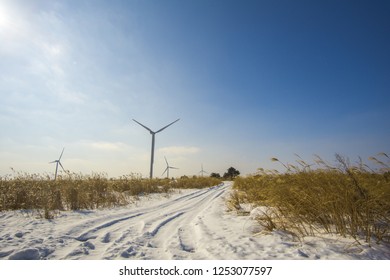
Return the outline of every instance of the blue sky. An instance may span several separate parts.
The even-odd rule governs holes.
[[[390,1],[224,1],[220,0],[198,1],[75,1],[8,1],[0,0],[0,175],[9,174],[12,170],[53,174],[55,167],[47,163],[56,159],[65,146],[62,162],[65,168],[73,172],[106,172],[110,177],[139,172],[146,177],[149,173],[151,136],[147,131],[132,121],[133,117],[155,131],[176,119],[182,119],[156,136],[155,176],[160,176],[165,168],[164,155],[171,165],[181,169],[169,172],[173,176],[198,174],[203,163],[205,171],[223,173],[231,166],[246,174],[254,173],[258,167],[277,168],[277,164],[270,161],[271,156],[292,164],[296,159],[294,152],[310,162],[315,153],[332,162],[336,152],[349,157],[353,163],[360,156],[365,159],[380,152],[390,153],[390,16]]]

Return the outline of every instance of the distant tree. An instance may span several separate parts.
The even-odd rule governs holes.
[[[218,178],[222,178],[221,177],[219,173],[214,173],[214,172],[210,174],[210,177]]]
[[[233,179],[239,175],[240,175],[240,172],[234,168],[233,167],[229,167],[231,168],[228,168],[227,172],[224,173],[223,177],[224,179],[228,179],[232,180]]]

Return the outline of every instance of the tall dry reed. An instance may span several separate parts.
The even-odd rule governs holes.
[[[230,201],[237,209],[237,204],[244,203],[250,203],[256,206],[262,206],[263,211],[257,218],[258,222],[269,230],[280,229],[292,232],[299,236],[312,235],[325,232],[339,234],[343,236],[351,236],[357,239],[363,237],[370,243],[373,239],[377,242],[383,241],[390,242],[390,170],[389,165],[380,160],[381,168],[375,171],[360,161],[358,165],[351,165],[348,159],[336,154],[336,165],[330,165],[316,155],[315,164],[308,164],[300,158],[295,165],[282,163],[276,157],[271,160],[280,163],[287,170],[283,173],[261,169],[258,174],[250,177],[236,179],[234,186],[235,192]],[[384,153],[380,155],[387,157]]]

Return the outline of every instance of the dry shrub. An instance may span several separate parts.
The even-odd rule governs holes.
[[[270,211],[258,217],[258,222],[268,229],[283,229],[294,233],[300,236],[313,235],[324,232],[335,233],[345,236],[351,236],[356,239],[363,236],[367,242],[371,242],[373,237],[377,242],[383,241],[390,242],[390,181],[386,170],[374,171],[363,165],[351,166],[347,159],[336,154],[337,166],[331,166],[322,161],[319,168],[315,169],[311,168],[302,161],[302,165],[298,166],[283,164],[288,170],[284,173],[277,173],[273,171],[262,171],[255,176],[235,179],[234,189],[245,192],[245,196],[241,197],[241,203],[252,203],[259,206],[267,206]],[[280,161],[274,157],[272,161]]]

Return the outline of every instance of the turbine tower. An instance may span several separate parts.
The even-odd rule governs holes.
[[[165,170],[162,174],[163,176],[166,172],[167,174],[167,178],[169,178],[169,169],[180,169],[175,167],[169,166],[169,164],[166,158],[167,157],[164,157],[166,162],[167,166]]]
[[[180,120],[181,119],[178,119],[171,123],[156,131],[152,131],[152,130],[134,119],[132,120],[137,123],[143,127],[147,130],[149,131],[152,136],[151,154],[150,172],[150,178],[151,180],[153,176],[153,172],[154,154],[155,138],[155,134],[156,134],[162,131],[171,125]]]
[[[64,147],[63,149],[60,156],[58,160],[54,160],[54,161],[48,163],[56,163],[55,177],[54,180],[56,180],[57,176],[58,169],[58,165],[60,165],[63,170],[64,171],[66,172],[60,161],[62,157],[64,151]]]
[[[203,176],[204,173],[209,173],[203,170],[203,164],[201,164],[201,171],[198,173],[201,173],[202,178]]]

